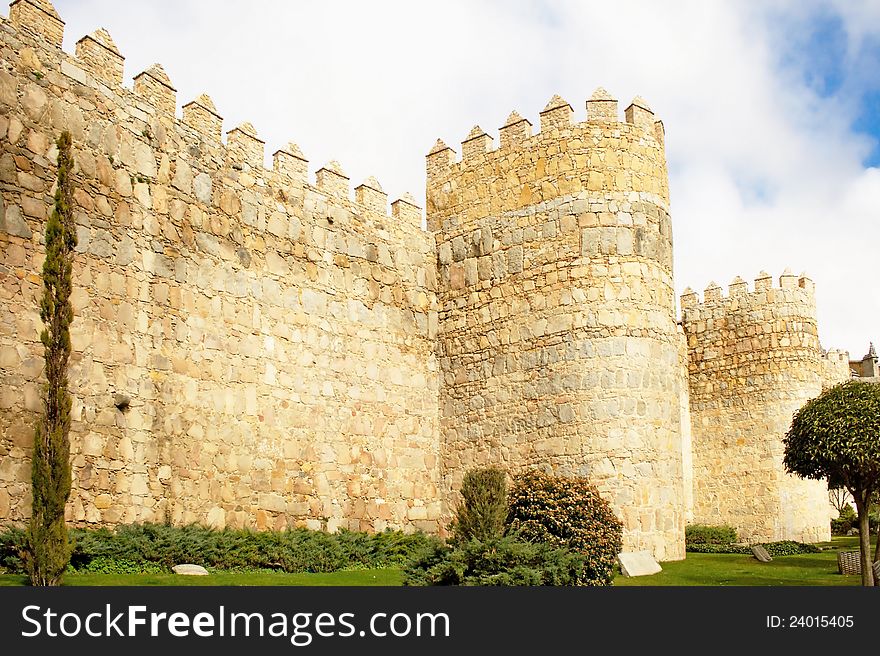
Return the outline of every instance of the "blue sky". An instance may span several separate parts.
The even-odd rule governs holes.
[[[849,35],[847,22],[831,5],[817,5],[800,15],[787,13],[768,18],[781,45],[778,64],[782,68],[790,67],[800,76],[804,85],[822,98],[838,98],[848,106],[852,112],[851,125],[853,132],[864,135],[868,141],[863,162],[865,166],[880,166],[880,34],[868,34],[856,41]]]
[[[269,154],[290,140],[298,142],[314,171],[331,159],[338,159],[355,184],[374,174],[393,198],[407,191],[424,198],[424,155],[438,136],[455,148],[476,122],[493,136],[513,108],[538,126],[538,113],[555,92],[567,99],[583,121],[585,99],[601,85],[619,98],[621,111],[636,94],[644,96],[665,124],[672,204],[676,287],[702,290],[712,280],[724,287],[737,275],[752,281],[762,269],[778,277],[785,267],[807,272],[816,282],[821,342],[862,356],[870,339],[880,343],[880,286],[876,285],[880,207],[880,0],[768,0],[761,2],[710,0],[649,0],[522,2],[450,0],[441,3],[328,1],[313,3],[255,0],[242,12],[242,3],[231,0],[155,0],[146,4],[109,0],[55,0],[66,27],[65,48],[72,53],[76,39],[102,26],[108,29],[126,59],[127,80],[156,61],[162,63],[177,88],[179,106],[206,91],[213,98],[228,130],[246,119],[255,125]]]

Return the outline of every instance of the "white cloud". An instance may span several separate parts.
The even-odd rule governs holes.
[[[845,97],[819,98],[802,83],[798,70],[780,65],[780,16],[796,25],[807,11],[839,12],[850,37],[850,55],[880,32],[880,4],[873,2],[800,3],[789,0],[760,5],[732,2],[507,3],[503,2],[252,2],[182,0],[135,4],[101,0],[55,1],[66,26],[68,50],[79,37],[102,25],[108,28],[125,57],[128,78],[157,60],[164,65],[177,89],[179,105],[207,91],[226,120],[225,129],[249,119],[267,142],[267,154],[292,139],[300,145],[314,168],[337,158],[355,183],[375,174],[393,198],[407,190],[424,197],[424,155],[438,135],[454,147],[476,122],[493,134],[512,108],[533,120],[553,93],[561,93],[583,118],[585,100],[596,86],[605,86],[621,100],[621,110],[636,93],[645,96],[666,125],[678,285],[701,289],[712,278],[724,287],[736,274],[750,280],[763,268],[777,276],[785,266],[806,271],[817,283],[821,342],[862,355],[869,339],[880,340],[880,292],[876,283],[880,171],[859,165],[868,149],[865,137],[850,133],[849,124],[856,112]]]

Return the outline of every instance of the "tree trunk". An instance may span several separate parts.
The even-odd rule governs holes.
[[[873,561],[876,562],[880,561],[880,526],[878,526],[877,537],[875,548]],[[880,582],[875,581],[875,584],[880,584]]]
[[[870,501],[870,496],[861,493],[857,495],[853,494],[856,503],[858,515],[860,543],[860,557],[863,586],[873,586],[874,583],[873,578],[869,523]]]

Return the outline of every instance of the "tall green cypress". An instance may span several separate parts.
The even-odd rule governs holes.
[[[44,289],[39,311],[45,327],[40,335],[44,350],[46,379],[45,412],[36,425],[32,463],[32,515],[29,526],[25,560],[32,585],[47,586],[58,585],[70,560],[72,545],[69,540],[64,515],[71,488],[71,475],[69,439],[71,402],[67,374],[71,345],[69,326],[74,318],[70,298],[72,287],[72,268],[76,237],[73,215],[73,163],[70,133],[65,131],[58,138],[57,181],[53,211],[47,223],[45,236],[46,256],[42,273]]]

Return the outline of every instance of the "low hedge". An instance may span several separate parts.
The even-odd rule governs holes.
[[[685,527],[685,539],[686,545],[696,544],[703,545],[709,544],[722,545],[729,545],[737,542],[737,532],[734,527],[726,525],[714,525],[692,524]]]
[[[70,533],[75,545],[70,565],[72,570],[111,573],[127,573],[167,571],[175,564],[191,563],[214,569],[237,570],[277,570],[287,572],[330,572],[342,569],[360,569],[402,566],[422,551],[439,543],[437,538],[419,532],[407,534],[400,531],[388,531],[372,534],[344,530],[333,534],[305,529],[293,529],[282,531],[256,531],[244,529],[217,530],[195,525],[177,527],[157,524],[121,525],[115,529],[72,529]],[[20,556],[25,534],[22,529],[13,527],[0,531],[0,567],[15,573],[24,572]]]
[[[534,543],[521,541],[513,535],[482,540],[459,541],[452,545],[439,544],[423,552],[421,556],[404,568],[404,585],[411,586],[461,585],[469,586],[578,586],[585,567],[585,556],[564,547],[554,547],[546,543]]]
[[[761,543],[772,557],[791,555],[817,553],[821,550],[815,545],[788,540],[765,543]],[[686,551],[692,553],[708,553],[752,555],[751,545],[732,544],[694,543],[686,545]]]

